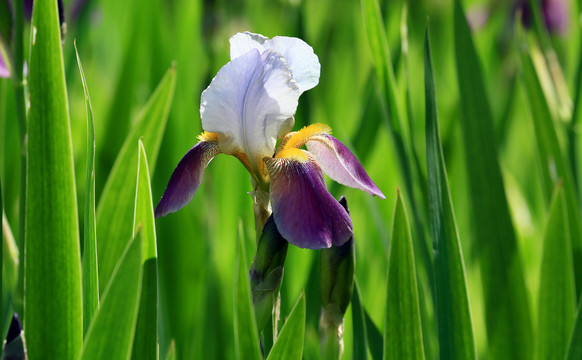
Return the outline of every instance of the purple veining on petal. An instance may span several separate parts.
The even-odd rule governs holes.
[[[304,162],[288,158],[267,158],[265,160],[271,178],[270,191],[274,219],[278,229],[282,236],[296,247],[314,249],[329,248],[332,244],[338,246],[343,244],[352,237],[352,222],[346,210],[331,195],[326,188],[322,171],[314,160],[310,159]]]
[[[359,162],[350,150],[338,140],[331,135],[321,134],[311,138],[306,144],[307,149],[311,152],[325,173],[337,182],[344,185],[362,190],[372,195],[385,199],[383,194],[370,178]]]
[[[2,54],[0,52],[0,78],[8,78],[11,76],[9,71],[7,67],[3,58]]]
[[[214,141],[201,141],[189,150],[176,167],[171,177],[163,195],[155,210],[155,217],[162,217],[179,210],[190,202],[198,189],[202,180],[204,171],[208,164],[219,152],[218,144]]]

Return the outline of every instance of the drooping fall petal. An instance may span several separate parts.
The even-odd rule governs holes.
[[[307,142],[306,146],[310,153],[316,158],[317,162],[326,174],[338,183],[354,188],[360,189],[372,195],[384,199],[386,198],[370,178],[358,160],[348,148],[338,140],[332,136],[327,134],[320,134],[311,137]]]
[[[264,158],[271,179],[270,188],[271,201],[274,220],[281,235],[291,243],[302,248],[317,249],[328,248],[332,245],[340,246],[350,239],[352,235],[352,222],[346,210],[327,191],[322,171],[312,157],[305,150],[291,149],[283,158]]]
[[[259,34],[245,32],[236,34],[230,39],[231,49],[231,60],[243,55],[252,49],[256,49],[263,53],[268,50],[271,49],[283,55],[291,68],[294,78],[301,92],[308,90],[314,87],[318,84],[320,75],[320,63],[311,46],[298,38],[282,36],[277,36],[271,39]]]
[[[258,50],[251,50],[228,63],[219,71],[209,86],[202,94],[200,111],[203,130],[218,134],[218,141],[221,151],[227,154],[245,153],[252,167],[256,170],[262,158],[273,154],[277,139],[291,130],[294,123],[293,117],[297,107],[300,92],[293,78],[292,73],[286,61],[280,53],[266,50],[262,55]]]
[[[200,186],[203,176],[204,171],[211,160],[215,156],[220,152],[217,141],[201,141],[189,150],[176,167],[171,177],[163,195],[155,210],[155,217],[162,217],[179,210],[189,203]]]

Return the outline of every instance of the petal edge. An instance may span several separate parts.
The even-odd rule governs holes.
[[[287,158],[264,158],[271,178],[270,190],[273,215],[277,227],[282,236],[296,247],[313,249],[329,248],[332,244],[338,246],[343,244],[352,237],[352,223],[348,213],[331,195],[326,188],[322,171],[311,156],[307,155],[309,160],[303,161]]]
[[[306,144],[307,149],[316,159],[318,163],[326,174],[335,181],[344,185],[362,190],[373,196],[377,196],[382,199],[386,198],[384,195],[370,178],[360,163],[350,150],[342,143],[331,135],[321,134],[312,137]]]
[[[192,200],[202,181],[204,171],[209,162],[220,152],[217,141],[200,141],[185,154],[176,167],[170,179],[162,197],[155,210],[155,218],[163,217],[170,213],[174,213],[182,208]]]

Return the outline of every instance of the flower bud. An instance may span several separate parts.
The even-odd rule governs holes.
[[[352,296],[354,280],[354,270],[355,256],[353,238],[350,238],[346,243],[340,246],[333,246],[327,249],[321,249],[320,293],[322,302],[322,309],[320,319],[320,345],[323,359],[338,359],[341,355],[343,351],[343,326],[344,314],[351,300]],[[342,197],[339,202],[349,213],[345,197]]]
[[[272,216],[267,221],[264,227],[258,244],[257,249],[250,271],[251,288],[258,330],[262,330],[272,315],[273,309],[273,305],[277,304],[279,287],[283,276],[283,267],[288,246],[288,242],[284,239],[278,231]]]

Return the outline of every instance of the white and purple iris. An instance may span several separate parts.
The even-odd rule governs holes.
[[[155,211],[156,218],[180,209],[190,202],[200,185],[206,167],[213,157],[220,153],[236,156],[251,174],[254,185],[269,194],[274,220],[279,231],[286,240],[301,248],[319,249],[342,245],[352,237],[352,222],[347,212],[326,189],[323,172],[339,183],[362,190],[384,199],[383,195],[348,148],[330,134],[332,130],[325,124],[313,124],[293,133],[294,117],[300,95],[318,84],[320,73],[320,64],[311,47],[301,39],[280,36],[269,39],[261,35],[247,32],[234,35],[230,40],[231,61],[221,68],[201,97],[200,115],[204,132],[198,136],[199,141],[179,162]]]

